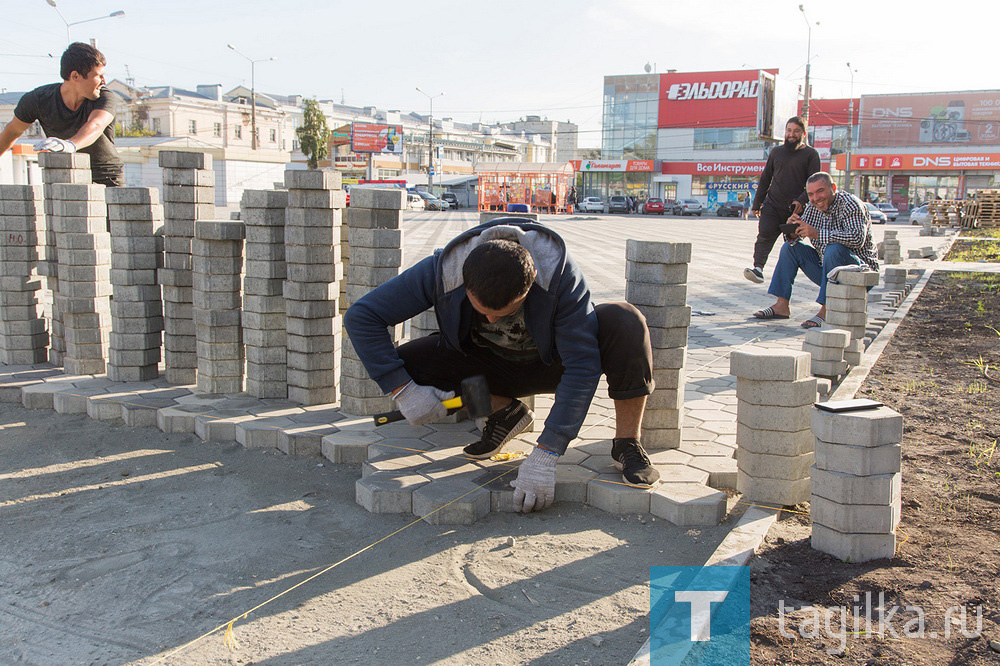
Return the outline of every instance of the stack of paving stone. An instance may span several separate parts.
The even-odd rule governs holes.
[[[157,271],[162,262],[162,241],[163,211],[159,201],[159,191],[152,188],[107,188],[108,215],[111,229],[111,278],[112,290],[110,347],[107,374],[112,381],[134,382],[151,380],[157,378],[162,346],[163,314],[160,287],[157,281]]]
[[[737,488],[747,500],[781,506],[794,505],[809,500],[809,472],[813,462],[813,437],[811,419],[817,391],[817,380],[809,376],[810,357],[807,352],[756,350],[752,351],[734,351],[731,356],[731,371],[737,378],[737,459],[738,467]]]
[[[192,311],[191,241],[194,235],[194,220],[211,220],[215,218],[214,195],[215,178],[210,155],[183,151],[162,151],[159,155],[159,164],[163,173],[164,239],[163,267],[158,272],[164,304],[164,351],[167,381],[172,384],[195,384],[198,361],[196,351],[195,326]]]
[[[43,227],[39,229],[41,250],[39,260],[38,273],[47,277],[48,295],[52,300],[49,310],[50,323],[49,328],[50,338],[49,361],[54,365],[61,366],[66,349],[64,334],[64,325],[60,302],[56,298],[59,293],[59,281],[58,248],[53,220],[55,213],[55,197],[52,189],[55,184],[87,184],[92,183],[89,154],[71,153],[72,154],[43,152],[38,154],[39,165],[42,169],[42,179],[44,184],[45,212]]]
[[[352,192],[351,206],[348,210],[348,235],[351,261],[346,275],[348,306],[376,287],[399,274],[402,258],[402,211],[406,202],[406,192],[400,189],[354,188]],[[345,340],[343,348],[342,387],[341,407],[346,411],[355,414],[369,415],[392,410],[392,401],[369,377],[349,340]],[[388,332],[394,343],[401,339],[402,325],[392,327]]]
[[[810,371],[813,376],[827,378],[837,378],[847,373],[849,364],[845,360],[845,351],[851,343],[851,335],[848,331],[840,329],[823,329],[815,328],[807,331],[801,350],[810,353]]]
[[[629,239],[626,246],[626,300],[642,312],[647,321],[653,350],[653,365],[656,388],[647,400],[642,425],[642,439],[644,447],[651,450],[679,448],[681,442],[684,389],[683,370],[686,358],[688,331],[692,309],[686,304],[688,264],[691,258],[691,244],[648,241]]]
[[[939,257],[933,247],[934,246],[924,246],[924,247],[908,250],[908,258],[913,259],[926,258],[935,260]]]
[[[246,359],[246,392],[257,398],[287,398],[285,302],[282,293],[286,275],[284,233],[288,191],[245,190],[241,204],[241,219],[245,225],[246,238],[244,271],[242,320]]]
[[[304,405],[330,404],[337,400],[339,372],[337,356],[341,338],[341,318],[337,312],[339,288],[338,281],[343,277],[339,245],[341,236],[342,210],[346,205],[346,196],[341,187],[341,173],[331,170],[285,171],[285,184],[289,191],[284,235],[287,278],[283,287],[286,308],[287,394],[289,399]]]
[[[198,220],[195,225],[192,247],[193,259],[193,315],[196,333],[197,369],[197,388],[210,393],[239,393],[242,389],[244,357],[241,333],[241,278],[244,225],[241,221],[221,220]]]
[[[40,222],[45,219],[42,186],[18,185],[0,185],[0,363],[11,365],[29,365],[47,362],[49,338],[40,300],[41,282],[33,273],[38,262],[38,246]]]
[[[813,523],[812,547],[841,559],[856,562],[892,557],[896,546],[895,532],[901,516],[901,445],[903,422],[901,415],[886,407],[862,411],[835,413],[815,409],[813,413],[813,431],[815,435],[815,464],[812,470],[812,492],[810,512]]]
[[[838,284],[828,283],[826,294],[826,323],[835,328],[846,330],[851,334],[852,341],[864,339],[867,322],[868,288],[878,284],[879,275],[876,271],[842,272],[837,275]]]
[[[886,264],[891,265],[899,264],[901,260],[901,250],[900,243],[897,237],[898,230],[885,230],[883,244],[882,242],[883,257]]]
[[[111,255],[104,185],[58,183],[51,186],[53,215],[51,226],[55,229],[58,259],[59,291],[54,300],[54,305],[62,314],[64,339],[66,348],[62,365],[68,375],[101,374],[106,370],[107,349],[110,335]]]
[[[883,284],[886,295],[884,299],[890,302],[893,306],[898,305],[905,295],[907,290],[907,270],[904,268],[886,268],[884,273]]]

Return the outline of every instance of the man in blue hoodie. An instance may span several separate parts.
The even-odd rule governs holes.
[[[646,399],[653,389],[651,344],[644,317],[628,303],[593,304],[584,276],[568,253],[563,239],[546,226],[518,218],[500,218],[466,231],[449,244],[355,302],[345,315],[345,326],[354,347],[372,379],[393,396],[401,412],[413,426],[439,420],[447,414],[441,401],[453,396],[463,378],[485,374],[490,387],[494,410],[487,420],[481,440],[463,449],[467,456],[488,459],[531,425],[534,416],[517,397],[554,392],[555,399],[535,448],[523,462],[513,483],[515,509],[525,512],[547,508],[554,500],[556,462],[582,427],[601,375],[605,373],[616,411],[616,434],[610,452],[626,483],[650,487],[660,478],[640,443],[640,427]],[[386,329],[429,309],[434,308],[440,332],[395,347]]]

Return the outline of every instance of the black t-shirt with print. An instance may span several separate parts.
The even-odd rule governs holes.
[[[14,111],[15,117],[26,123],[39,122],[47,137],[71,139],[87,121],[94,110],[104,110],[114,115],[114,93],[102,88],[98,101],[85,99],[78,109],[72,111],[64,104],[60,91],[61,84],[55,83],[38,87],[22,96]],[[89,154],[91,158],[92,177],[94,182],[111,186],[124,186],[123,164],[114,146],[114,131],[112,122],[92,145],[80,149],[79,152]]]

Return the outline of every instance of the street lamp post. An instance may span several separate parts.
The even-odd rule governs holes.
[[[257,62],[277,61],[276,57],[254,60],[237,50],[233,44],[227,44],[228,48],[232,50],[250,62],[251,66],[251,130],[252,134],[251,141],[252,150],[258,150],[258,140],[256,124],[256,108],[255,85],[255,66]]]
[[[54,8],[66,27],[67,37],[67,44],[72,43],[70,29],[71,26],[93,21],[102,20],[108,18],[116,18],[125,16],[125,12],[122,10],[117,10],[107,15],[89,19],[71,22],[68,22],[58,9],[57,4],[55,0],[46,0],[49,5]]]
[[[856,70],[852,68],[850,62],[846,62],[851,77],[849,111],[848,137],[847,156],[845,175],[845,187],[849,192],[851,189],[851,166],[853,143],[854,102],[853,97],[853,75]]]
[[[811,31],[812,23],[809,21],[803,5],[801,3],[798,7],[806,22],[807,26],[807,55],[804,98],[803,109],[803,118],[808,123],[809,118],[811,89],[810,83],[811,61]],[[815,25],[819,25],[818,21]]]
[[[433,121],[433,100],[438,97],[443,96],[444,92],[439,93],[435,95],[430,95],[418,87],[416,89],[428,98],[430,104],[429,123],[429,158],[428,181],[428,191],[433,195],[432,188],[433,184],[434,168]]]

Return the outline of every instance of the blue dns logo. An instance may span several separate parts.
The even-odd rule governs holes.
[[[750,602],[749,577],[746,567],[711,566],[707,567],[650,567],[650,658],[652,666],[752,665],[749,624],[755,615]]]

